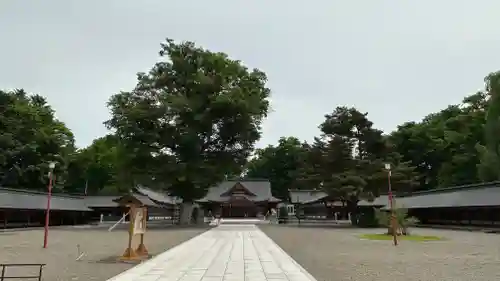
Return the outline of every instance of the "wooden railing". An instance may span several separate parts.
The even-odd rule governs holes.
[[[39,281],[43,280],[42,279],[42,274],[43,268],[46,264],[15,264],[11,263],[13,264],[0,264],[0,281],[2,281],[12,279],[36,279]],[[6,275],[7,273],[7,268],[9,268],[10,267],[39,267],[38,274],[39,275],[23,276],[14,276]]]

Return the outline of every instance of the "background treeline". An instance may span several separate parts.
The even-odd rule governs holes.
[[[86,182],[93,193],[117,188],[116,182],[117,172],[117,142],[114,136],[110,135],[97,139],[88,147],[79,149],[75,145],[74,136],[69,128],[62,122],[55,118],[54,111],[42,96],[28,94],[23,90],[14,90],[10,91],[0,91],[0,186],[4,187],[46,191],[48,180],[49,162],[56,162],[54,188],[56,192],[84,193]]]
[[[371,122],[368,114],[354,108],[331,105],[333,109],[319,126],[321,133],[309,143],[292,136],[283,136],[277,144],[261,149],[254,149],[255,142],[260,138],[262,121],[268,114],[270,90],[266,87],[267,75],[256,69],[252,70],[223,53],[206,50],[190,42],[177,43],[168,39],[161,47],[160,55],[166,59],[156,63],[148,73],[139,73],[136,87],[129,92],[122,92],[112,96],[108,104],[112,116],[106,123],[111,133],[96,140],[86,148],[76,148],[72,131],[54,116],[54,111],[42,96],[29,94],[21,90],[0,91],[0,186],[36,190],[46,190],[48,162],[57,161],[55,191],[82,194],[87,186],[89,194],[112,194],[125,192],[134,184],[145,184],[153,188],[164,189],[189,201],[202,196],[208,186],[225,178],[243,175],[252,178],[266,178],[271,181],[274,195],[285,200],[290,188],[305,189],[320,188],[348,203],[355,204],[361,198],[373,198],[386,190],[387,178],[383,163],[392,163],[393,189],[402,192],[433,189],[500,179],[500,124],[499,71],[486,76],[484,91],[465,97],[462,103],[449,106],[422,119],[402,124],[393,132],[384,133]]]
[[[325,120],[319,127],[322,133],[313,143],[302,142],[294,137],[282,137],[278,143],[256,151],[256,156],[248,165],[248,176],[271,178],[275,192],[285,195],[288,188],[308,188],[321,186],[327,191],[349,201],[349,195],[354,199],[376,196],[387,189],[387,176],[382,167],[382,163],[391,163],[393,167],[393,188],[400,192],[421,191],[500,179],[499,145],[500,141],[500,85],[499,80],[500,72],[489,74],[485,79],[485,90],[463,98],[462,103],[449,106],[439,112],[431,113],[420,121],[407,122],[397,127],[395,131],[385,134],[375,128],[369,120],[367,113],[362,113],[354,108],[337,107],[332,113],[325,116]]]

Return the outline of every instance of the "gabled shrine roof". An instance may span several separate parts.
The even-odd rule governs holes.
[[[231,195],[227,193],[236,185],[239,184],[250,193],[245,195],[246,198],[251,201],[256,202],[268,201],[273,202],[277,202],[282,201],[272,196],[271,189],[271,185],[269,181],[265,180],[228,180],[230,181],[225,181],[217,185],[210,188],[209,189],[205,197],[196,201],[201,202],[224,202],[230,199]]]

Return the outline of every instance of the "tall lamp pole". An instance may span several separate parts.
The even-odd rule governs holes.
[[[50,162],[49,165],[49,181],[47,197],[47,203],[45,216],[44,237],[44,242],[43,247],[47,249],[48,239],[48,232],[50,217],[51,198],[52,194],[52,187],[53,171],[55,167],[55,162]]]
[[[385,168],[388,172],[388,198],[390,206],[391,215],[390,222],[390,226],[393,237],[393,242],[396,247],[398,245],[397,236],[397,223],[396,219],[394,202],[393,197],[391,185],[391,166],[388,162],[386,165],[385,163]]]

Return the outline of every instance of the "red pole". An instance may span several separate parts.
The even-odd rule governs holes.
[[[388,197],[390,205],[390,208],[392,212],[393,210],[393,198],[391,184],[391,172],[389,169],[388,174]]]
[[[396,247],[398,244],[397,238],[396,219],[394,210],[393,197],[391,185],[391,170],[389,170],[388,173],[388,196],[391,212],[391,222],[390,220],[392,230],[393,238],[393,242]]]
[[[44,236],[44,243],[43,247],[46,248],[47,248],[48,240],[48,230],[49,226],[50,208],[51,203],[52,187],[52,170],[49,174],[49,181],[47,199],[47,204],[45,217]]]

